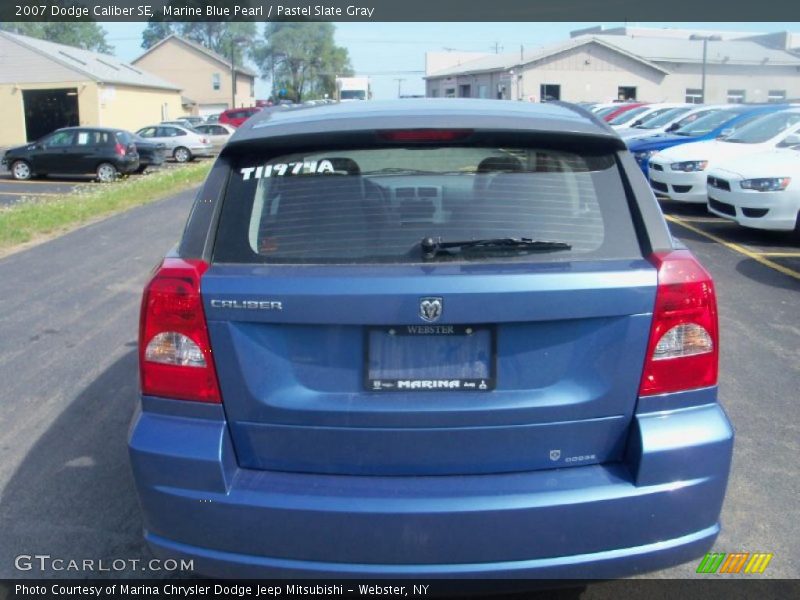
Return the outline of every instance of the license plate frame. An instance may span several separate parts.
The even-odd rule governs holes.
[[[398,326],[369,326],[364,328],[363,347],[363,382],[364,390],[370,392],[424,392],[439,391],[462,392],[490,392],[496,388],[497,360],[497,331],[494,325],[400,325]],[[376,369],[401,369],[402,367],[375,365],[372,356],[372,339],[375,332],[387,334],[385,339],[424,338],[461,338],[466,340],[473,336],[488,336],[488,343],[479,345],[478,350],[488,351],[488,355],[480,364],[486,371],[486,377],[438,376],[432,372],[429,376],[385,377],[374,377]]]

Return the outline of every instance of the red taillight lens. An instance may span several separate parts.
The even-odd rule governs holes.
[[[638,395],[645,396],[686,390],[716,385],[718,376],[718,321],[715,293],[712,278],[688,250],[678,250],[654,254],[650,259],[658,270],[658,286],[643,376]]]
[[[116,143],[115,148],[115,153],[120,156],[125,156],[126,152],[126,150],[124,146],[120,143]]]
[[[200,292],[200,279],[209,266],[204,261],[167,258],[162,263],[145,289],[141,307],[139,350],[140,374],[142,394],[169,398],[220,403],[221,399]]]
[[[467,137],[473,133],[473,130],[463,129],[411,129],[407,130],[385,130],[377,132],[378,137],[383,140],[395,142],[443,142],[459,140]]]

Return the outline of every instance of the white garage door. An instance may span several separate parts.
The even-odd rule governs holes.
[[[203,104],[199,105],[199,115],[204,116],[221,113],[228,108],[227,103],[223,103],[219,104]]]

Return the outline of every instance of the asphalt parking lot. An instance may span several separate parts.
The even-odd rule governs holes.
[[[0,406],[0,448],[4,454],[0,466],[0,578],[83,576],[87,574],[14,570],[15,555],[43,553],[62,558],[133,559],[149,556],[141,541],[141,521],[127,458],[126,434],[137,399],[136,340],[141,288],[152,266],[177,240],[193,199],[191,190],[165,200],[129,211],[0,260]],[[796,319],[800,296],[800,249],[789,236],[748,231],[705,213],[703,208],[663,204],[673,232],[687,244],[714,276],[718,293],[721,328],[720,397],[737,431],[733,471],[723,512],[723,531],[714,549],[720,552],[774,552],[774,557],[763,578],[800,578],[798,520],[791,515],[800,491],[800,472],[796,460],[800,429],[797,402],[800,379],[800,328]],[[696,564],[687,564],[647,575],[656,578],[696,578]],[[612,584],[590,585],[583,598],[615,597],[619,591]],[[171,574],[130,570],[100,576],[163,577]]]

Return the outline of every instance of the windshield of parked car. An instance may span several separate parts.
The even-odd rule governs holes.
[[[614,106],[608,107],[597,110],[594,114],[598,117],[601,118],[619,109],[620,108],[619,104]]]
[[[662,111],[658,111],[646,117],[641,124],[635,126],[636,128],[643,129],[655,129],[661,127],[670,123],[679,116],[689,111],[691,107],[679,107],[677,108],[667,109]]]
[[[705,116],[689,124],[682,127],[675,131],[676,135],[695,137],[706,135],[718,128],[742,113],[744,109],[738,110],[722,110]]]
[[[398,263],[422,261],[421,241],[428,238],[443,242],[508,238],[560,242],[558,259],[579,255],[616,257],[636,255],[638,249],[616,160],[613,154],[584,154],[541,148],[487,147],[425,147],[414,147],[316,151],[261,158],[251,153],[239,160],[232,169],[215,250],[215,260],[223,262],[315,263]],[[436,260],[535,260],[529,247],[506,245],[458,250],[438,256]]]
[[[780,112],[766,115],[754,120],[736,131],[736,132],[725,138],[725,142],[748,144],[761,143],[769,140],[792,128],[800,122],[800,113],[796,112]]]
[[[618,125],[633,121],[637,116],[646,111],[650,109],[646,106],[642,106],[640,107],[631,109],[626,111],[615,117],[609,121],[609,125]]]

